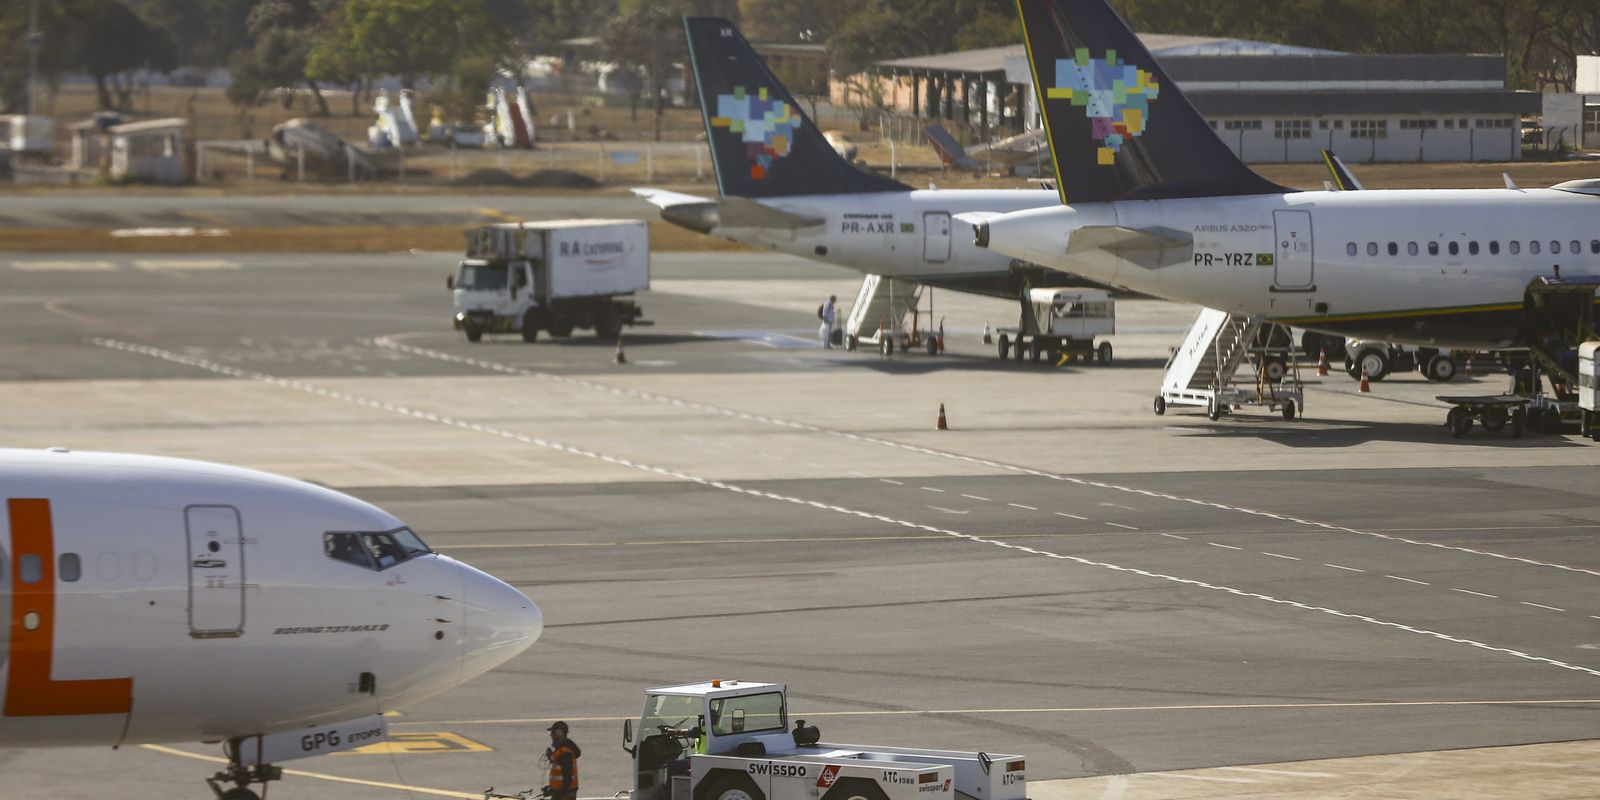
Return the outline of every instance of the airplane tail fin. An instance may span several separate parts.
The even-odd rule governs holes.
[[[1340,158],[1329,149],[1323,148],[1321,153],[1331,176],[1331,184],[1335,190],[1342,191],[1362,190],[1364,188],[1359,181]]]
[[[910,187],[884,176],[857,167],[840,157],[731,21],[710,17],[684,17],[684,27],[720,193],[725,196],[763,198],[803,195],[906,191]]]
[[[1115,200],[1265,194],[1288,191],[1256,175],[1233,154],[1181,93],[1133,32],[1105,0],[1017,0],[1035,86],[1055,164],[1058,188],[1065,203],[1105,202]]]
[[[970,169],[973,164],[973,160],[967,153],[964,147],[942,125],[929,125],[923,130],[930,144],[945,165],[961,169]]]

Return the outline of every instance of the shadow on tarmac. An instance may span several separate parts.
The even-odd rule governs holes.
[[[1437,425],[1319,418],[1314,416],[1292,422],[1260,412],[1245,412],[1236,416],[1230,415],[1217,422],[1212,422],[1202,414],[1176,416],[1169,427],[1186,429],[1179,432],[1198,437],[1231,438],[1256,438],[1295,448],[1336,448],[1353,447],[1372,442],[1417,443],[1538,449],[1583,447],[1592,446],[1574,434],[1548,435],[1526,430],[1521,438],[1514,437],[1509,427],[1499,432],[1489,432],[1477,425],[1464,438],[1454,439],[1442,423]]]

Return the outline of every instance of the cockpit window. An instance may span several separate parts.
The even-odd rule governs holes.
[[[324,535],[325,553],[329,558],[366,568],[380,571],[416,557],[431,553],[431,549],[409,528],[399,528],[390,531],[374,532],[329,532]]]

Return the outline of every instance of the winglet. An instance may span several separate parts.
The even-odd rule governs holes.
[[[1332,185],[1335,190],[1344,191],[1362,190],[1364,187],[1338,156],[1328,149],[1324,148],[1321,153],[1332,178]]]
[[[1504,179],[1505,188],[1512,190],[1519,190],[1519,187],[1514,182],[1508,173],[1502,173],[1503,181]]]

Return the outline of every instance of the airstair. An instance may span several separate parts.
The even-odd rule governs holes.
[[[918,326],[923,314],[920,304],[924,287],[916,282],[868,274],[863,281],[846,323],[844,331],[847,349],[854,350],[861,344],[876,346],[887,355],[897,348],[904,350],[928,342],[930,355],[938,350],[934,337],[919,330]],[[930,327],[932,319],[931,290],[926,318]]]
[[[1170,358],[1163,375],[1161,390],[1154,403],[1155,414],[1164,414],[1169,405],[1206,407],[1209,418],[1216,420],[1236,406],[1259,405],[1282,413],[1285,419],[1294,419],[1304,404],[1302,387],[1290,337],[1258,316],[1235,315],[1221,310],[1207,308],[1201,310],[1181,345]],[[1236,382],[1238,370],[1248,364],[1255,376],[1249,385]],[[1268,343],[1279,340],[1287,343],[1279,347],[1262,344],[1264,338]]]

